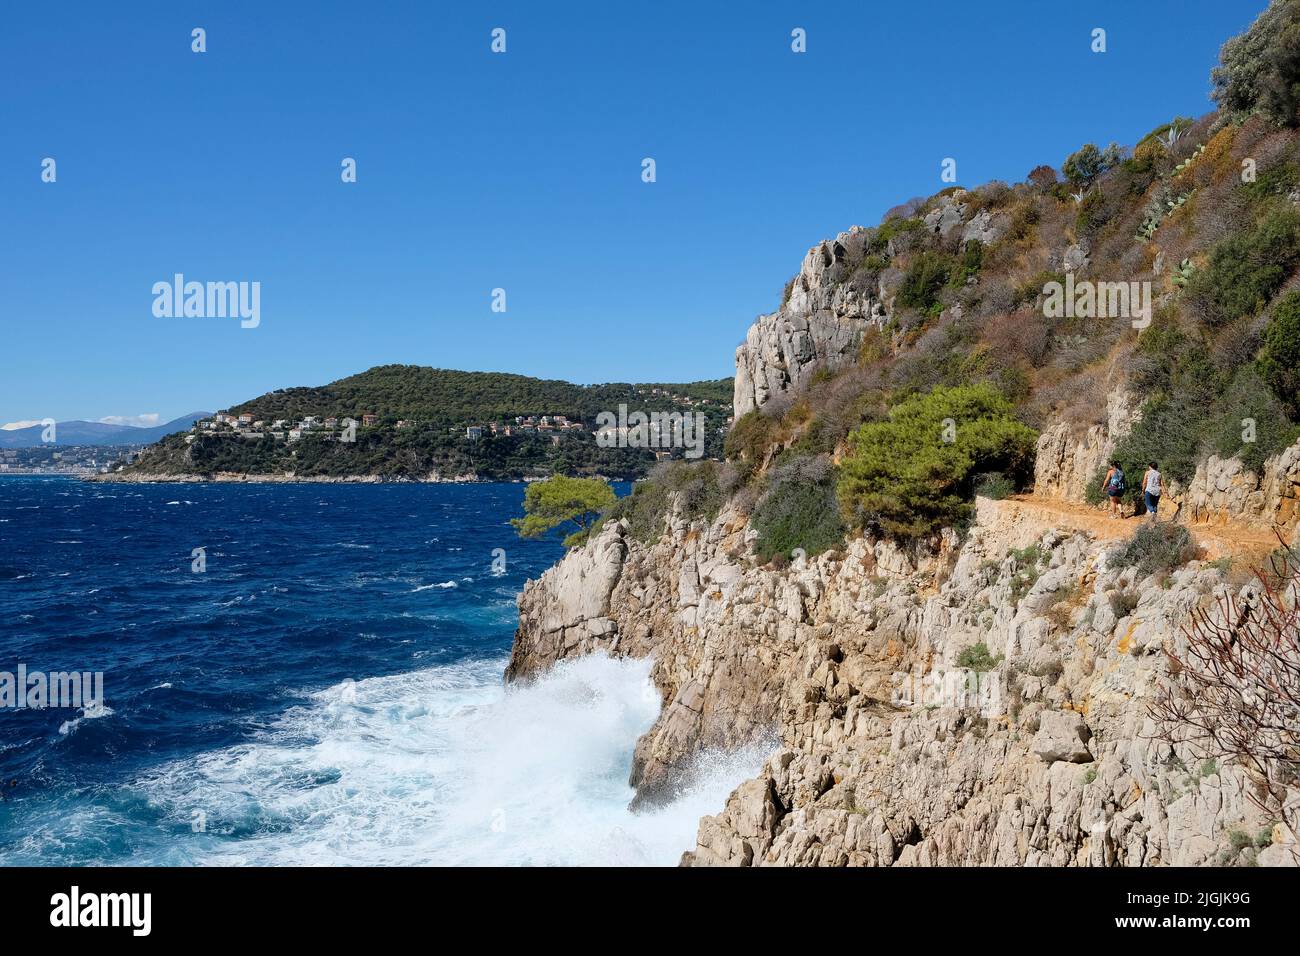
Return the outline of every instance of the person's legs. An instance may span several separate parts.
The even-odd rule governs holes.
[[[1151,523],[1156,523],[1157,519],[1157,513],[1159,501],[1159,496],[1149,493],[1144,493],[1144,502],[1147,510],[1150,516]]]

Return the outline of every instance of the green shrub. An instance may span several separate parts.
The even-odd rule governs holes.
[[[1049,283],[1059,283],[1063,285],[1066,277],[1064,273],[1054,272],[1044,270],[1018,286],[1016,290],[1016,303],[1034,303]]]
[[[604,521],[628,520],[628,533],[636,540],[649,544],[657,540],[664,531],[664,520],[671,504],[667,490],[660,485],[648,479],[635,483],[630,494],[621,498],[605,513]]]
[[[1264,334],[1264,343],[1258,362],[1260,374],[1293,415],[1300,415],[1300,292],[1290,292],[1276,303]]]
[[[979,239],[971,239],[964,246],[957,268],[952,270],[950,281],[953,286],[964,286],[969,279],[977,276],[983,267],[984,253],[984,245]]]
[[[726,436],[724,447],[725,454],[728,460],[735,461],[745,472],[752,472],[764,459],[780,427],[780,422],[758,410],[754,410],[747,413],[736,420]]]
[[[988,472],[977,476],[974,483],[974,491],[975,495],[995,500],[1005,499],[1015,492],[1015,484],[1001,472]]]
[[[1210,436],[1212,448],[1220,457],[1239,457],[1247,468],[1261,474],[1266,459],[1284,450],[1300,438],[1300,428],[1288,418],[1287,409],[1251,366],[1240,370],[1222,397],[1222,410],[1214,423]]]
[[[1029,591],[1041,576],[1040,567],[1045,555],[1040,545],[1031,545],[1022,549],[1013,549],[1008,553],[1014,560],[1015,570],[1011,582],[1011,595],[1013,605],[1018,605],[1020,601]]]
[[[897,302],[904,307],[913,308],[928,314],[933,313],[939,305],[938,296],[953,271],[953,263],[950,257],[938,252],[926,250],[915,256],[909,265],[897,294]]]
[[[1116,620],[1121,620],[1131,614],[1137,607],[1141,596],[1129,590],[1117,590],[1110,593],[1109,603]]]
[[[958,667],[974,670],[981,673],[991,671],[997,667],[1003,659],[1003,655],[993,656],[985,643],[981,642],[961,650],[956,662]]]
[[[734,481],[725,471],[730,467],[708,460],[698,462],[670,461],[656,466],[648,478],[635,484],[630,494],[617,500],[604,513],[602,521],[627,519],[632,537],[645,543],[653,543],[662,535],[666,518],[675,498],[682,515],[691,520],[713,521],[733,487]]]
[[[1287,195],[1300,184],[1300,164],[1293,162],[1278,162],[1259,172],[1254,182],[1243,185],[1242,189],[1253,199],[1263,201]]]
[[[1094,235],[1109,222],[1113,213],[1106,201],[1106,197],[1099,188],[1088,192],[1078,205],[1075,224],[1076,233],[1083,236],[1090,236]]]
[[[1184,526],[1167,522],[1153,524],[1143,524],[1130,539],[1111,554],[1111,564],[1123,567],[1136,567],[1143,578],[1158,571],[1173,569],[1194,557],[1195,550],[1190,534]]]
[[[794,457],[774,467],[765,478],[766,489],[756,505],[752,518],[753,527],[757,530],[756,551],[760,561],[767,562],[777,555],[789,557],[796,548],[803,549],[809,558],[843,542],[845,530],[836,497],[832,470],[828,457]]]
[[[924,223],[921,218],[896,218],[887,220],[879,226],[867,244],[866,251],[869,255],[880,256],[887,255],[889,242],[896,237],[909,233],[915,235],[924,231]]]
[[[1184,346],[1184,351],[1172,354],[1164,372],[1175,377],[1143,404],[1141,418],[1117,445],[1113,456],[1119,460],[1130,482],[1125,499],[1133,502],[1141,497],[1138,479],[1150,461],[1157,461],[1164,476],[1186,482],[1194,476],[1198,462],[1211,452],[1223,457],[1239,456],[1246,467],[1259,473],[1265,460],[1300,439],[1300,429],[1290,418],[1286,406],[1263,382],[1254,367],[1243,367],[1227,384],[1198,347]],[[1101,503],[1104,468],[1097,473],[1086,491],[1089,502]],[[1254,440],[1249,442],[1247,419],[1253,420]]]
[[[1118,444],[1115,453],[1130,478],[1129,500],[1141,497],[1133,479],[1154,459],[1166,475],[1184,482],[1192,477],[1201,458],[1212,452],[1224,457],[1238,455],[1249,468],[1259,471],[1265,459],[1293,443],[1300,434],[1293,420],[1297,410],[1286,403],[1292,372],[1300,360],[1300,294],[1284,296],[1276,305],[1258,362],[1250,362],[1253,339],[1244,339],[1237,328],[1220,332],[1218,344],[1209,344],[1206,330],[1182,328],[1165,312],[1139,337],[1133,371],[1133,386],[1146,396],[1140,420]],[[1102,469],[1087,488],[1088,501],[1101,502]],[[1246,418],[1254,421],[1254,441],[1248,440]]]
[[[1096,472],[1085,488],[1084,497],[1086,503],[1094,506],[1099,505],[1108,501],[1104,491],[1103,483],[1108,466]]]
[[[1228,118],[1238,121],[1254,113],[1260,114],[1276,125],[1294,127],[1300,123],[1300,4],[1293,0],[1275,0],[1256,20],[1246,33],[1228,40],[1221,49],[1219,66],[1213,71],[1214,97],[1219,107]]]
[[[1250,229],[1223,239],[1212,249],[1208,266],[1195,272],[1187,286],[1189,296],[1204,312],[1204,320],[1213,327],[1257,314],[1268,302],[1300,262],[1300,214],[1287,202],[1269,211]]]
[[[1123,159],[1121,147],[1113,143],[1104,150],[1099,149],[1095,144],[1088,143],[1067,158],[1062,165],[1062,172],[1071,184],[1080,185],[1089,184],[1105,172],[1118,164]]]
[[[1134,371],[1134,386],[1144,394],[1160,391],[1168,391],[1173,385],[1176,372],[1186,365],[1190,351],[1197,350],[1196,360],[1204,365],[1206,361],[1204,348],[1196,342],[1166,313],[1158,313],[1153,322],[1137,339],[1137,366]]]
[[[691,520],[702,519],[710,522],[717,516],[731,489],[724,473],[726,466],[708,460],[693,462],[676,460],[659,464],[651,471],[650,479],[677,496],[679,506],[684,516]]]
[[[968,521],[975,474],[1000,470],[1017,486],[1031,474],[1036,434],[1012,416],[1010,403],[990,385],[983,383],[949,388],[941,386],[893,405],[888,420],[864,424],[849,435],[849,450],[840,466],[837,491],[844,515],[853,527],[879,530],[908,540],[932,534],[947,526],[959,526]]]
[[[1045,556],[1041,545],[1034,544],[1023,548],[1010,550],[1009,554],[1018,566],[1038,566]]]
[[[1134,500],[1141,495],[1138,480],[1150,461],[1157,461],[1164,476],[1186,482],[1193,477],[1200,457],[1202,444],[1207,435],[1207,413],[1214,405],[1198,403],[1194,394],[1178,392],[1171,396],[1158,395],[1143,404],[1140,420],[1117,445],[1114,456],[1123,466],[1129,485],[1125,500]]]

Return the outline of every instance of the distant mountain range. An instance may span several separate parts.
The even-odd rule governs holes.
[[[180,417],[161,425],[150,427],[142,427],[75,420],[55,423],[55,445],[103,446],[149,445],[172,433],[189,430],[195,421],[211,416],[209,412],[195,412]],[[49,443],[42,442],[43,427],[39,424],[28,427],[10,430],[0,430],[0,448],[8,449],[38,447]]]

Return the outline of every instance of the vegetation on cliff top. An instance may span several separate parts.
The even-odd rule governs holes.
[[[910,397],[891,407],[886,420],[862,424],[848,436],[849,451],[840,463],[837,490],[841,509],[854,527],[908,540],[938,533],[943,527],[960,527],[968,522],[976,475],[998,471],[1018,485],[1031,475],[1036,432],[1014,418],[1011,403],[987,382],[955,387],[938,387],[926,394]]]
[[[556,476],[546,480],[532,483],[526,488],[524,503],[524,517],[510,520],[522,538],[538,538],[559,526],[575,525],[575,530],[563,541],[566,547],[584,543],[593,525],[603,511],[615,503],[615,495],[608,483],[599,479]]]

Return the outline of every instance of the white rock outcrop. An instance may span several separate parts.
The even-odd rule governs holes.
[[[883,324],[887,316],[878,289],[864,288],[847,281],[863,258],[870,231],[856,226],[832,240],[823,241],[808,252],[780,310],[758,318],[748,331],[745,342],[737,349],[733,409],[737,418],[804,384],[818,368],[839,369],[855,361],[863,333],[869,326]]]
[[[1300,441],[1267,460],[1258,474],[1245,467],[1239,458],[1224,459],[1213,454],[1200,464],[1194,477],[1185,490],[1179,489],[1185,520],[1193,524],[1224,524],[1228,522],[1243,522],[1265,528],[1291,529],[1300,517]]]
[[[1106,397],[1106,423],[1080,427],[1059,421],[1040,432],[1036,447],[1034,492],[1041,497],[1064,500],[1083,501],[1088,487],[1105,467],[1119,440],[1129,433],[1139,416],[1134,396],[1123,388],[1114,388]]]

